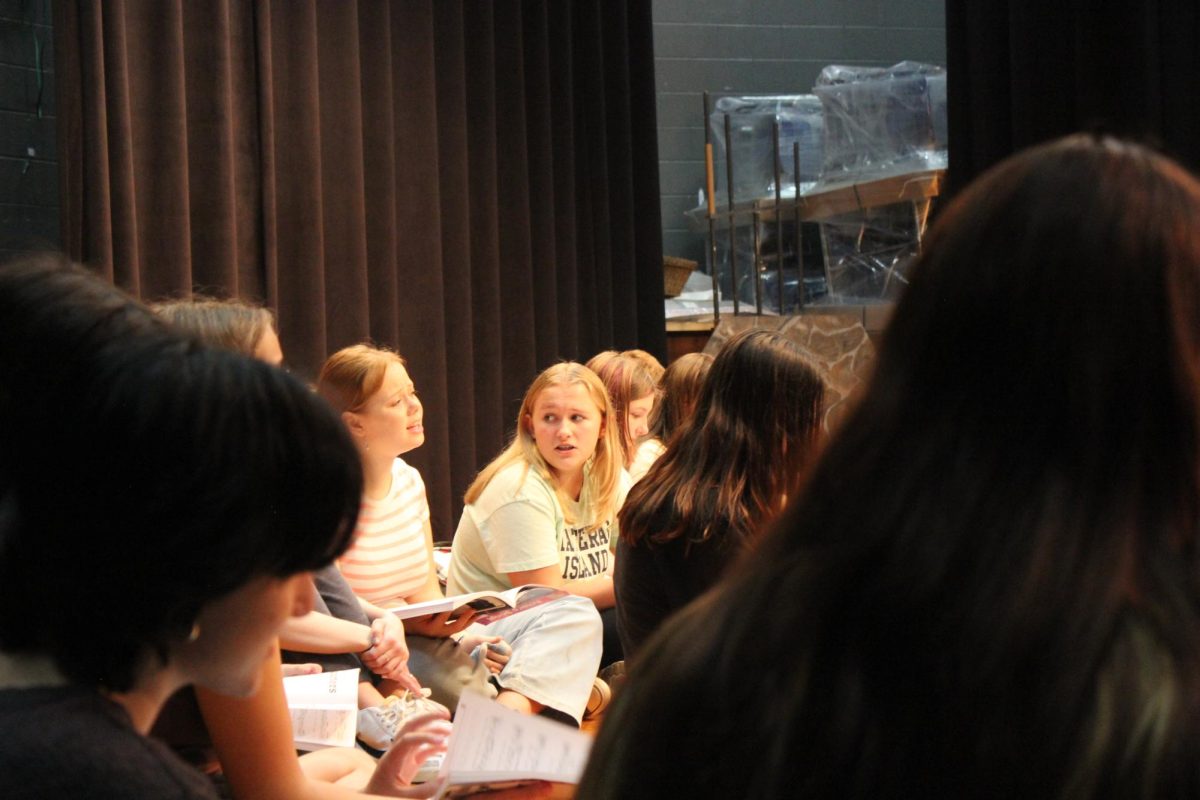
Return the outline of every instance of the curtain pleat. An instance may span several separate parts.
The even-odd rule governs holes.
[[[373,333],[376,321],[362,310],[370,309],[365,217],[363,118],[370,111],[363,107],[360,76],[358,3],[330,3],[312,0],[315,88],[318,111],[320,219],[323,248],[313,263],[314,278],[319,276],[325,284],[325,341],[311,341],[312,355],[304,358],[304,363],[319,363],[326,353]],[[297,308],[312,308],[312,301],[305,295],[303,286],[297,286]],[[385,333],[391,334],[395,329],[388,313],[380,321]],[[297,201],[306,203],[306,194],[300,194]]]
[[[550,0],[547,6],[547,43],[553,43],[548,53],[550,94],[549,109],[553,116],[550,125],[552,156],[554,165],[553,226],[556,264],[569,264],[572,268],[556,270],[556,309],[575,309],[575,313],[561,313],[554,315],[558,325],[558,356],[564,356],[575,342],[580,344],[579,357],[586,358],[583,354],[600,348],[587,348],[588,342],[581,342],[581,331],[591,329],[584,326],[582,318],[592,303],[579,299],[590,297],[583,293],[580,280],[579,201],[576,178],[574,66],[572,4]]]
[[[455,512],[443,511],[448,506],[458,509],[460,496],[474,475],[477,459],[485,458],[497,448],[497,431],[503,431],[502,413],[494,408],[491,414],[481,413],[480,375],[475,370],[477,342],[483,329],[474,312],[477,287],[473,278],[471,204],[468,162],[467,121],[470,113],[466,90],[466,53],[463,4],[458,0],[447,0],[433,7],[433,38],[438,44],[434,57],[434,73],[437,77],[435,98],[437,129],[440,227],[439,234],[443,264],[458,267],[442,269],[445,363],[443,370],[447,396],[444,412],[450,479],[445,491],[436,499],[440,508],[430,514],[445,513],[446,526],[438,529],[439,538],[449,538],[456,523]],[[426,417],[434,416],[431,406]]]
[[[536,373],[558,359],[585,359],[603,348],[641,346],[664,353],[651,33],[648,4],[630,0],[346,0],[114,0],[104,3],[58,0],[55,7],[65,241],[70,254],[146,300],[201,291],[262,301],[275,310],[288,362],[310,376],[331,351],[368,338],[402,353],[425,402],[426,445],[406,456],[426,479],[436,536],[447,539],[454,529],[464,487],[511,433],[522,393]]]
[[[545,1],[525,3],[522,14],[524,79],[524,93],[528,166],[528,199],[530,219],[539,221],[529,240],[532,275],[531,295],[534,308],[555,308],[558,304],[557,255],[555,213],[556,195],[553,139],[554,117],[551,93],[547,10]],[[563,357],[563,342],[558,315],[539,315],[534,343],[536,364],[548,364]]]
[[[439,161],[443,158],[438,142],[437,93],[433,37],[433,11],[428,3],[413,3],[399,14],[394,29],[394,51],[404,54],[403,68],[395,75],[396,101],[390,106],[395,109],[397,169],[397,201],[395,227],[400,233],[398,260],[388,266],[398,284],[396,339],[387,340],[408,359],[409,370],[426,406],[426,445],[405,457],[423,473],[429,492],[432,516],[442,524],[436,528],[439,538],[450,538],[449,519],[457,490],[453,489],[446,452],[453,433],[448,426],[446,411],[452,401],[447,389],[447,340],[458,335],[446,323],[457,315],[448,316],[442,270]]]
[[[1200,108],[1195,99],[1200,93],[1200,9],[1193,0],[1143,0],[1119,4],[1060,4],[1018,0],[979,3],[950,0],[946,3],[946,26],[951,154],[947,196],[958,191],[976,176],[1014,151],[1076,131],[1093,130],[1151,141],[1195,170],[1200,166]]]

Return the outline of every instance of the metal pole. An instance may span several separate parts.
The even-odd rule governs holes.
[[[761,212],[755,208],[752,218],[753,266],[755,306],[757,316],[762,316],[762,280],[761,257],[761,243],[760,236]]]
[[[713,294],[713,320],[714,330],[720,319],[719,298],[719,285],[717,273],[715,232],[715,181],[713,157],[713,151],[709,121],[710,109],[710,95],[706,90],[703,94],[704,112],[703,124],[705,139],[706,193],[710,274]]]
[[[802,232],[800,206],[800,166],[799,141],[795,140],[793,144],[793,169],[795,197],[794,201],[796,254],[798,273],[798,310],[802,310],[805,303],[804,265],[802,252]]]
[[[780,129],[777,115],[773,120],[774,183],[775,191],[775,220],[776,226],[778,313],[782,316],[784,312],[784,251],[782,234],[781,179]]]
[[[733,166],[733,153],[730,115],[726,112],[723,116],[726,147],[727,199],[727,207],[729,231],[729,248],[733,303],[733,312],[736,317],[739,313],[739,297],[734,210]]]

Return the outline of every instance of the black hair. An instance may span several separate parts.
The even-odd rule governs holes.
[[[958,197],[936,223],[886,334],[867,393],[826,449],[796,503],[718,590],[684,612],[644,647],[599,736],[578,798],[690,795],[862,797],[1186,797],[1200,792],[1200,445],[1200,184],[1173,162],[1138,145],[1080,135],[1033,149],[1001,163]]]
[[[47,256],[0,267],[0,569],[0,649],[50,655],[67,678],[84,685],[128,690],[148,649],[164,658],[169,644],[186,636],[202,606],[262,576],[282,577],[327,565],[349,545],[361,497],[361,473],[356,453],[341,423],[317,396],[282,371],[240,355],[211,348],[168,331],[147,309],[79,268]]]

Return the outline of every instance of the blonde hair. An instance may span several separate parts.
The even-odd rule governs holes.
[[[585,480],[581,495],[582,505],[592,510],[593,520],[582,521],[586,530],[594,530],[606,521],[615,517],[622,464],[622,449],[611,403],[603,383],[593,371],[576,362],[561,362],[543,371],[532,383],[525,394],[518,414],[516,431],[509,445],[479,473],[465,493],[464,502],[470,504],[477,500],[494,477],[502,470],[514,464],[523,464],[527,470],[532,469],[555,490],[566,522],[571,525],[579,525],[581,521],[570,518],[573,498],[567,497],[538,449],[531,431],[530,421],[538,396],[547,388],[581,385],[600,411],[603,426],[594,453],[585,468]]]
[[[587,367],[598,375],[608,392],[615,414],[614,418],[619,428],[619,436],[623,465],[627,467],[632,463],[638,443],[628,434],[627,413],[629,404],[650,395],[657,395],[659,379],[663,371],[661,365],[650,354],[640,350],[631,350],[626,352],[603,351],[588,361]],[[657,373],[651,363],[657,366]]]
[[[208,344],[252,357],[266,330],[275,330],[274,317],[268,309],[235,299],[221,300],[196,294],[190,299],[167,301],[152,305],[151,310],[178,330],[196,337]]]
[[[338,413],[360,410],[369,398],[375,394],[382,385],[388,365],[394,363],[405,365],[405,360],[398,354],[391,350],[364,343],[344,348],[331,355],[324,363],[317,380],[317,391]]]

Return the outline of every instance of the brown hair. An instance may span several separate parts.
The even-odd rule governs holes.
[[[679,615],[643,648],[624,693],[609,711],[578,792],[580,799],[642,795],[881,797],[987,795],[1009,797],[1163,797],[1198,793],[1200,746],[1200,205],[1200,181],[1145,146],[1081,134],[1027,150],[993,168],[959,195],[934,224],[889,326],[866,393],[830,443],[785,517],[734,570],[721,588]]]
[[[655,407],[651,428],[652,434],[664,442],[691,416],[707,375],[713,362],[713,356],[706,353],[688,353],[678,358],[667,367],[659,383],[660,401]]]
[[[730,339],[715,358],[691,416],[666,443],[666,450],[633,489],[620,513],[620,537],[629,545],[662,543],[679,537],[689,541],[723,539],[741,543],[756,535],[781,509],[784,498],[794,494],[815,450],[824,400],[823,380],[795,343],[775,331],[749,330]]]

